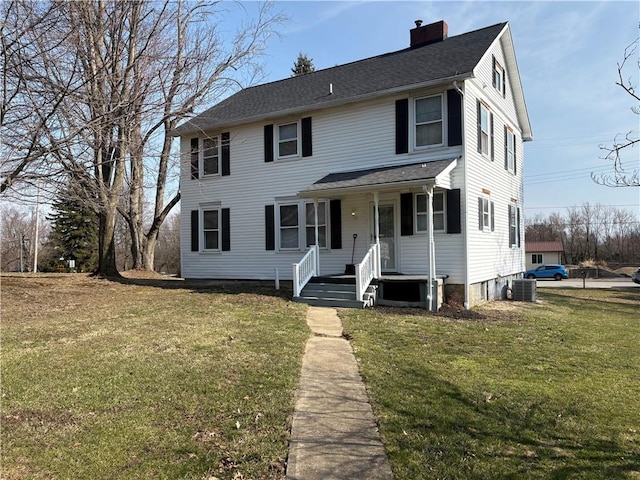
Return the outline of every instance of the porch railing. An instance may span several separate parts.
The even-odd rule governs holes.
[[[362,261],[355,265],[356,293],[356,297],[358,301],[363,301],[364,295],[372,280],[379,277],[379,244],[373,244],[365,255]]]
[[[304,287],[312,277],[317,275],[318,255],[318,245],[312,245],[299,263],[293,263],[293,297],[299,297],[301,292]]]

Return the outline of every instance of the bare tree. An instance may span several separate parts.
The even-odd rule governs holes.
[[[599,184],[612,187],[640,187],[640,168],[638,168],[637,153],[634,158],[634,162],[630,168],[623,163],[622,154],[633,149],[640,140],[637,129],[623,134],[618,134],[611,145],[600,145],[600,149],[606,153],[603,159],[613,162],[614,173],[597,175],[592,173],[592,179]],[[640,115],[640,95],[634,82],[634,74],[637,82],[637,75],[640,70],[640,57],[638,53],[639,37],[626,48],[622,62],[617,64],[618,79],[615,84],[619,86],[634,100],[635,105],[630,108],[635,115]],[[624,70],[626,65],[631,62],[635,63],[634,69],[635,73],[627,78]]]
[[[197,107],[217,99],[239,85],[240,72],[248,73],[250,81],[257,72],[255,61],[282,17],[270,14],[270,4],[260,4],[256,21],[240,27],[235,37],[228,43],[216,27],[224,11],[215,9],[226,5],[222,2],[120,2],[112,0],[96,0],[81,2],[34,2],[16,0],[2,4],[3,24],[2,53],[5,64],[3,74],[2,128],[9,133],[3,157],[10,159],[0,166],[0,193],[6,194],[29,182],[46,184],[51,197],[62,180],[70,178],[80,186],[77,190],[92,207],[100,222],[98,273],[105,276],[118,276],[114,238],[118,214],[126,220],[132,240],[131,250],[134,268],[151,268],[160,225],[180,199],[177,184],[171,189],[169,182],[178,157],[172,155],[172,139],[169,133],[181,120],[189,117]],[[144,225],[145,187],[150,189],[154,198],[152,219]],[[124,206],[121,201],[126,192],[128,201]]]

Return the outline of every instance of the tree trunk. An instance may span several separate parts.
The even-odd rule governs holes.
[[[99,231],[98,268],[95,274],[101,277],[111,278],[115,277],[120,278],[121,276],[117,269],[116,260],[114,233],[115,233],[115,222],[116,216],[115,212],[105,211],[99,214]]]

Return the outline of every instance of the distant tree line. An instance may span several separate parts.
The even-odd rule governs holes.
[[[640,264],[640,221],[634,213],[628,210],[597,204],[584,203],[580,206],[568,208],[565,213],[553,212],[547,216],[537,215],[526,221],[525,238],[527,242],[548,241],[561,241],[563,246],[564,263],[571,264],[578,264],[585,261]]]

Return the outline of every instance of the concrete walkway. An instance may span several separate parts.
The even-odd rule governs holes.
[[[290,449],[286,476],[287,480],[348,480],[357,479],[380,480],[392,480],[393,476],[379,435],[367,394],[358,372],[358,367],[349,342],[342,337],[342,325],[335,308],[309,307],[307,322],[314,335],[307,343],[305,352],[293,419]]]

